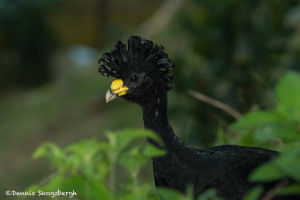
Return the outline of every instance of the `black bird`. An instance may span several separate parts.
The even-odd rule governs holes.
[[[197,197],[200,193],[209,188],[215,188],[220,196],[226,199],[235,200],[241,199],[245,193],[255,184],[248,182],[248,175],[258,166],[270,160],[279,154],[275,151],[261,148],[230,145],[217,146],[205,149],[196,149],[185,144],[175,135],[171,126],[168,120],[167,111],[167,92],[171,90],[172,77],[169,73],[174,67],[173,62],[169,59],[162,46],[155,45],[152,41],[133,36],[128,39],[127,45],[120,41],[116,42],[115,47],[112,51],[103,54],[103,56],[99,61],[100,66],[99,71],[102,75],[111,76],[118,79],[113,81],[110,88],[106,94],[106,101],[109,102],[120,96],[126,100],[140,105],[143,111],[144,128],[152,130],[159,135],[165,146],[161,146],[148,138],[148,141],[166,150],[166,155],[152,158],[155,182],[155,186],[161,186],[173,188],[184,193],[188,185],[194,185],[194,196]]]

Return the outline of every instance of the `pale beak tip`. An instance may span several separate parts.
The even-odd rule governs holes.
[[[117,98],[117,94],[112,93],[110,88],[109,90],[108,88],[108,90],[105,97],[106,101],[106,103],[108,103],[113,100]]]

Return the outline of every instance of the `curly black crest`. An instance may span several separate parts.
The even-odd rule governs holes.
[[[99,59],[98,63],[100,64],[99,71],[103,76],[106,75],[107,77],[111,76],[117,78],[124,78],[131,72],[138,72],[155,73],[159,74],[161,78],[165,81],[167,90],[170,90],[173,76],[169,74],[170,70],[174,69],[174,63],[168,58],[168,54],[164,52],[163,46],[159,46],[153,43],[152,41],[144,39],[138,36],[131,36],[128,40],[128,44],[123,43],[120,41],[116,41],[114,50],[104,53],[102,58]]]

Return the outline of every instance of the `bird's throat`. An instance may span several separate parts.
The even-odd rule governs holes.
[[[165,145],[165,148],[168,147],[168,142],[175,138],[177,138],[176,137],[173,132],[172,127],[170,126],[167,114],[167,97],[165,96],[162,96],[158,97],[152,97],[154,98],[148,101],[150,103],[145,103],[141,105],[141,106],[143,110],[143,117],[144,125],[145,129],[149,129],[155,132],[163,141]],[[147,139],[149,143],[153,143],[157,145],[156,142],[152,141],[151,139]]]

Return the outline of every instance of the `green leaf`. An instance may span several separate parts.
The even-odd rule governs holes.
[[[141,138],[145,138],[147,137],[152,139],[160,144],[162,144],[162,142],[160,138],[153,132],[149,130],[139,129],[135,130],[131,129],[125,129],[117,134],[117,146],[120,151],[127,147],[134,139]]]
[[[259,187],[256,187],[254,188],[243,197],[243,200],[255,200],[259,199],[260,195],[262,194],[263,190],[262,188],[258,186]]]
[[[284,171],[287,175],[287,176],[291,176],[292,177],[299,183],[300,183],[300,175],[299,171],[300,167],[300,160],[298,159],[296,160],[289,160],[288,162],[284,163],[284,167],[282,163],[281,166]]]
[[[280,123],[271,123],[263,126],[254,132],[254,139],[259,142],[266,142],[271,141],[275,139],[281,139],[284,141],[292,141],[298,138],[299,138],[299,132],[292,126],[288,124]]]
[[[279,195],[295,194],[298,194],[299,196],[300,192],[300,185],[298,184],[291,184],[289,185],[284,188],[283,188],[279,191]]]
[[[81,199],[91,199],[95,200],[101,198],[110,199],[111,195],[109,191],[103,183],[90,181],[91,180],[87,180],[82,177],[76,176],[77,177],[72,177],[64,179],[62,183],[62,188],[67,191],[71,190],[70,191],[74,190],[77,194],[80,200]]]
[[[135,147],[129,151],[120,155],[119,161],[119,165],[120,164],[126,168],[129,172],[134,173],[138,173],[143,166],[147,163],[148,159],[149,158],[145,157],[141,152],[140,153],[137,147]]]
[[[157,190],[158,194],[163,198],[161,199],[172,200],[180,200],[184,198],[183,196],[184,196],[183,194],[176,190],[167,188],[157,188]]]
[[[221,198],[217,196],[217,191],[214,189],[207,189],[206,191],[202,192],[198,198],[196,199],[199,200],[221,200]]]
[[[96,170],[96,169],[95,165],[90,164],[93,163],[98,164],[98,163],[102,158],[103,160],[103,154],[100,153],[103,149],[104,146],[107,146],[107,144],[101,143],[96,140],[97,139],[91,138],[93,139],[87,139],[71,145],[66,148],[66,152],[68,153],[67,159],[66,159],[69,166],[73,174],[76,174],[77,171],[81,171],[84,175],[93,179],[101,176],[95,176]]]
[[[131,193],[126,193],[120,197],[120,200],[144,200],[148,199],[148,195],[151,188],[149,184],[146,184],[135,188],[134,191],[130,192]]]
[[[49,151],[44,143],[43,145],[39,146],[34,152],[32,156],[33,159],[35,159],[43,157],[47,157],[49,155]]]
[[[57,188],[63,189],[59,187],[61,186],[64,179],[64,176],[61,174],[57,174],[53,176],[52,176],[47,184],[48,185],[41,186],[41,190],[48,191],[53,191],[59,189]]]
[[[292,71],[288,71],[281,79],[276,88],[276,94],[278,99],[280,103],[288,107],[290,107],[300,109],[300,94],[299,90],[300,86],[300,77],[299,73]]]
[[[53,179],[55,180],[51,180],[49,184],[44,188],[44,191],[57,191],[58,189],[61,191],[71,192],[74,190],[77,194],[78,195],[74,197],[80,199],[89,199],[93,200],[102,199],[111,199],[111,193],[103,183],[96,181],[90,180],[80,176],[74,176],[70,177],[63,177],[65,178],[59,177]]]
[[[95,154],[100,150],[99,142],[95,139],[94,138],[90,139],[87,139],[71,145],[66,148],[66,151],[69,152],[80,155],[85,155],[88,157],[92,157]],[[89,155],[86,155],[87,153]]]
[[[97,174],[96,175],[95,174],[96,178],[102,181],[104,181],[105,178],[109,170],[108,164],[107,163],[103,163],[103,162],[97,166],[97,172],[96,170]]]
[[[251,174],[249,178],[251,182],[265,182],[274,181],[284,177],[285,175],[281,170],[276,167],[275,167],[273,163],[267,163],[265,164],[260,166]]]
[[[300,146],[288,145],[290,146],[285,147],[284,149],[281,153],[279,157],[275,160],[274,159],[274,163],[278,169],[279,169],[288,176],[291,177],[300,183],[300,175],[299,171],[300,167]]]
[[[151,144],[147,144],[143,152],[144,154],[145,155],[149,157],[163,156],[166,153],[165,150],[160,149],[155,146]]]
[[[63,157],[64,156],[64,152],[56,145],[55,144],[50,142],[46,142],[39,147],[38,148],[33,154],[33,159],[36,159],[42,157],[48,157],[52,159],[57,158]]]
[[[282,121],[282,117],[275,111],[254,111],[247,114],[242,118],[231,125],[230,128],[232,130],[242,130],[253,129],[259,127],[264,124],[267,123],[281,122]]]
[[[287,123],[298,124],[296,123],[300,124],[300,109],[293,108],[285,106],[285,105],[280,104],[276,107],[276,111],[282,115],[283,117],[283,122]]]
[[[58,168],[59,171],[62,171],[66,169],[67,167],[67,161],[65,152],[56,145],[54,143],[48,142],[40,146],[33,154],[33,159],[38,159],[36,158],[44,157],[48,158],[51,162],[52,165]]]

